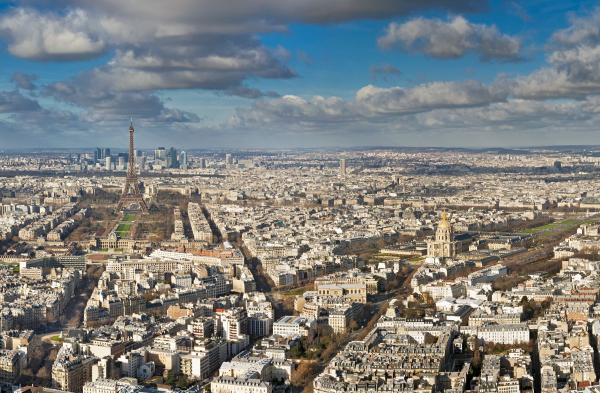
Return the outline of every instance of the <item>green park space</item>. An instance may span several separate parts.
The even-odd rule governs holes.
[[[548,229],[552,229],[557,227],[561,225],[562,224],[550,224],[546,225],[534,228],[535,229],[543,230]]]
[[[53,341],[57,341],[61,342],[64,341],[64,338],[62,338],[57,335],[58,336],[52,336],[51,339]]]
[[[133,222],[135,219],[135,215],[125,215],[121,221],[126,222]]]
[[[116,232],[117,236],[122,237],[126,237],[128,236],[128,232]]]
[[[560,222],[560,225],[570,224],[571,223],[576,222],[579,220],[577,219],[570,219],[568,220],[567,220]]]
[[[116,229],[116,232],[128,232],[130,230],[131,226],[131,224],[119,224]]]

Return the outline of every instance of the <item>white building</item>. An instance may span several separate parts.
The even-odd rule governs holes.
[[[529,329],[527,324],[511,324],[507,325],[487,325],[478,328],[478,338],[485,343],[490,342],[505,344],[522,343],[528,342],[530,338]]]
[[[309,332],[313,327],[316,323],[316,319],[313,317],[308,319],[300,317],[285,316],[273,324],[273,333],[279,335],[286,337],[290,337],[296,335],[308,336]]]

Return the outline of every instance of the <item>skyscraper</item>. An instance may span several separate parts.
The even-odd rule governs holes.
[[[178,162],[177,151],[175,148],[171,147],[170,150],[170,154],[169,152],[168,157],[170,157],[170,161],[168,166],[172,168],[177,168],[179,167]]]
[[[183,169],[187,169],[187,153],[182,149],[181,153],[179,157],[179,167]]]
[[[200,168],[206,168],[206,160],[205,158],[201,158],[200,161]]]
[[[96,148],[95,159],[96,160],[102,160],[100,159],[104,158],[102,154],[102,150],[100,148]]]
[[[111,155],[110,150],[109,148],[104,148],[102,154],[102,158],[105,158],[110,156]]]
[[[346,176],[346,160],[347,159],[343,158],[341,159],[340,160],[340,175],[342,176]]]
[[[158,147],[158,149],[154,151],[155,153],[155,160],[165,160],[166,162],[166,157],[167,157],[165,148],[163,147]]]
[[[111,166],[111,157],[110,155],[105,158],[106,166],[106,170],[110,170],[112,169]]]
[[[226,154],[226,158],[225,163],[228,167],[229,166],[233,164],[233,158],[231,154]]]

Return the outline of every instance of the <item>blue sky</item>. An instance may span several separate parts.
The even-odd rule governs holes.
[[[428,0],[417,2],[405,0],[246,0],[234,8],[215,0],[108,0],[101,2],[85,0],[42,1],[4,2],[0,7],[0,134],[5,148],[34,147],[118,147],[127,144],[128,119],[133,116],[139,148],[169,145],[197,148],[280,148],[338,146],[414,146],[509,147],[568,144],[600,144],[597,128],[600,103],[600,10],[593,1],[519,1]]]

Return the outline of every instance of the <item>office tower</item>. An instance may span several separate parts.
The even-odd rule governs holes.
[[[134,153],[134,157],[141,157],[142,155],[142,151],[140,150],[135,150]]]
[[[158,149],[154,151],[155,155],[154,157],[155,159],[156,160],[166,160],[167,155],[164,147],[158,147]]]
[[[68,158],[67,160],[68,164],[71,164],[72,162],[72,157],[71,153],[68,154]]]
[[[125,166],[125,157],[123,156],[119,156],[118,159],[118,163],[119,167],[124,168]]]
[[[81,162],[81,155],[79,152],[77,155],[76,153],[76,158],[77,162]]]
[[[102,158],[105,158],[110,156],[111,155],[110,153],[110,149],[108,148],[106,148],[102,150]]]
[[[111,157],[110,155],[105,158],[106,166],[106,170],[110,170],[112,169],[111,166]]]
[[[229,166],[233,164],[233,158],[231,154],[226,154],[226,162],[225,162],[227,166]]]
[[[185,169],[187,169],[187,153],[182,149],[181,153],[179,157],[179,164],[180,168]]]
[[[171,147],[169,152],[168,157],[170,157],[170,161],[168,161],[168,166],[171,168],[178,168],[177,151],[175,148]]]
[[[346,174],[346,160],[347,159],[344,158],[340,159],[340,174],[341,176],[345,176]]]
[[[95,159],[96,160],[102,160],[100,159],[104,158],[102,154],[102,150],[100,148],[96,148]]]
[[[131,122],[129,130],[130,135],[129,152],[129,163],[125,185],[116,211],[121,211],[125,205],[127,205],[140,208],[144,213],[148,213],[148,208],[141,194],[138,183],[137,176],[135,169],[134,148],[134,138],[133,140],[134,129]]]
[[[201,158],[200,161],[200,168],[206,168],[206,160],[205,158]]]

